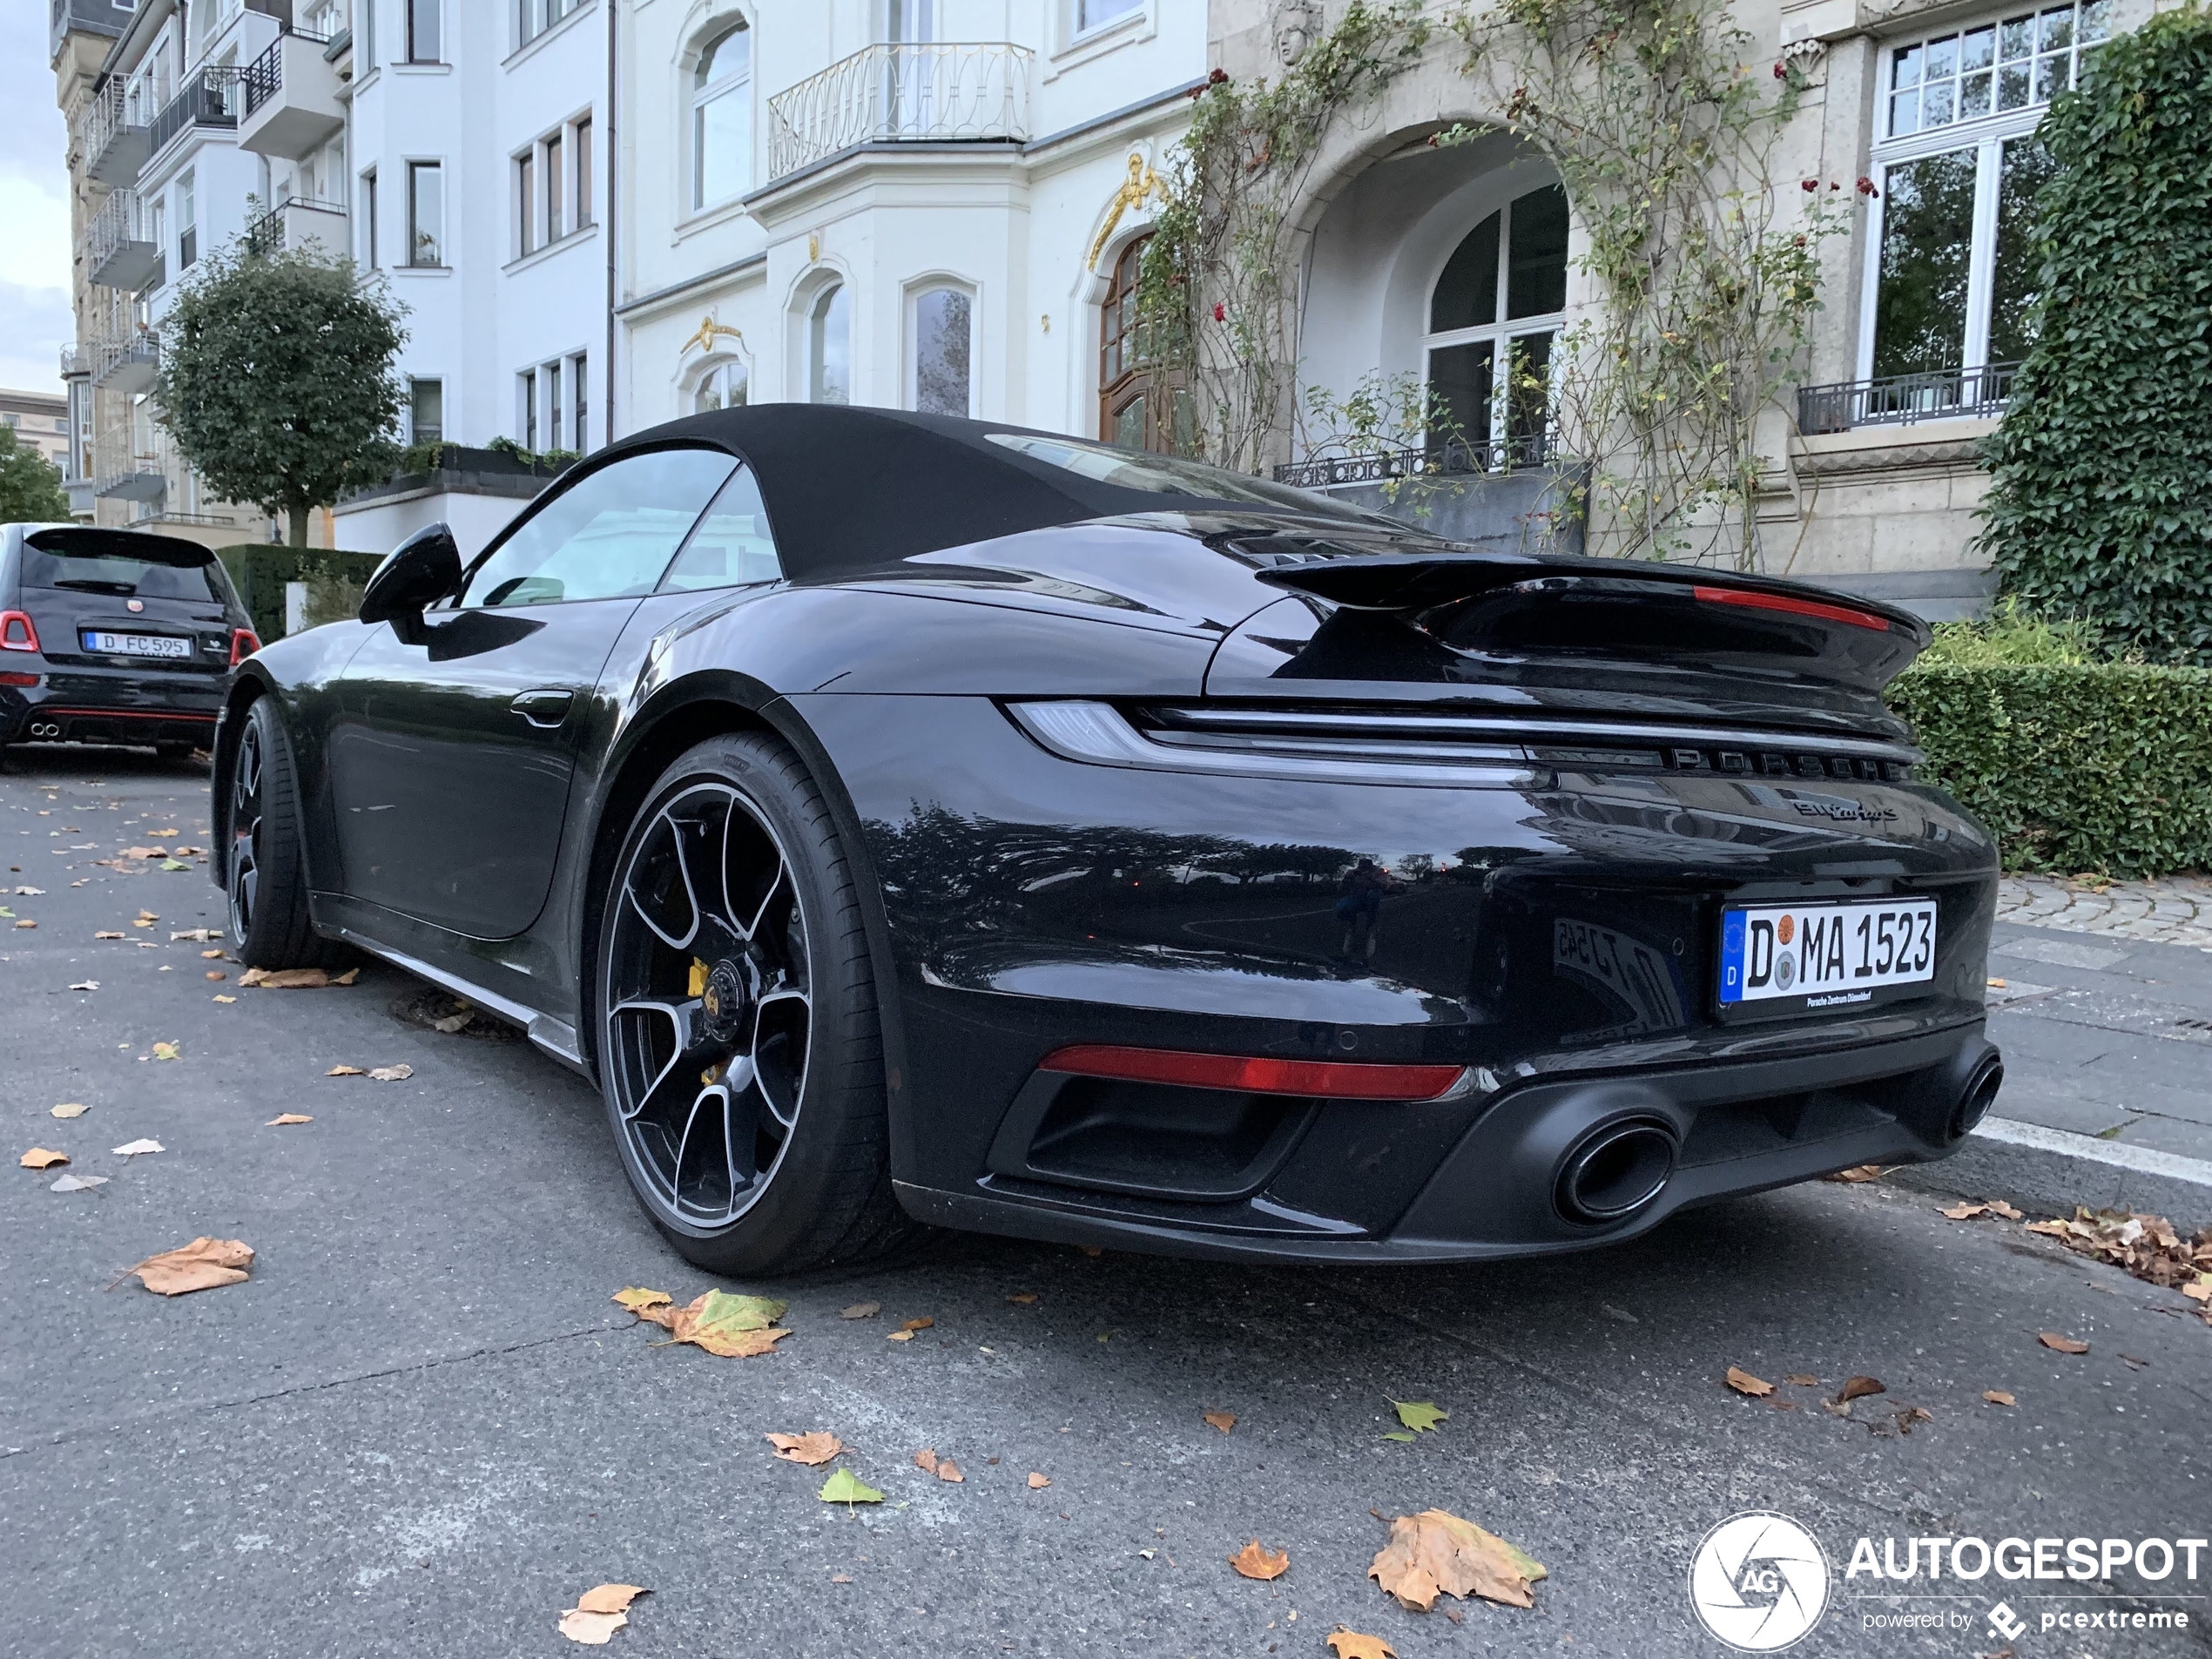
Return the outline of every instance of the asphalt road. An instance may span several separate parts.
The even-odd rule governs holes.
[[[894,1269],[742,1289],[788,1298],[791,1335],[772,1357],[726,1360],[654,1340],[608,1298],[633,1285],[688,1298],[715,1285],[666,1249],[628,1197],[592,1091],[520,1042],[437,1034],[388,1011],[420,987],[378,967],[347,989],[244,990],[173,932],[221,924],[205,868],[128,874],[92,863],[127,846],[206,845],[205,779],[143,758],[17,751],[0,786],[10,922],[0,922],[0,1104],[11,1136],[0,1238],[0,1652],[27,1656],[564,1655],[557,1615],[604,1580],[650,1586],[609,1650],[638,1655],[1321,1655],[1335,1625],[1383,1636],[1402,1659],[1453,1654],[1721,1654],[1691,1617],[1685,1568],[1706,1531],[1740,1510],[1777,1510],[1812,1531],[1834,1567],[1830,1610],[1796,1653],[1988,1655],[2004,1647],[1986,1622],[2000,1595],[2028,1626],[2020,1655],[2205,1654],[2212,1559],[2191,1581],[1888,1583],[1844,1571],[1859,1537],[2202,1537],[2212,1529],[2212,1332],[2182,1301],[2000,1223],[1945,1220],[1938,1197],[1885,1184],[1809,1185],[1686,1215],[1635,1246],[1542,1263],[1404,1271],[1250,1270],[962,1238]],[[1480,1522],[1548,1564],[1532,1611],[1447,1601],[1428,1615],[1401,1609],[1363,1576],[1393,1517],[1437,1507]],[[168,1300],[112,1278],[133,1262],[201,1235],[244,1239],[257,1251],[250,1282]],[[843,1463],[887,1501],[850,1509],[816,1500],[826,1473],[776,1460],[762,1434],[823,1429],[846,1440]],[[2045,1611],[2188,1610],[2190,1630],[2043,1631]],[[13,1159],[39,1144],[109,1184],[64,1194]],[[1392,1399],[1434,1401],[1450,1416],[1412,1444],[1391,1442]],[[1239,1579],[1225,1560],[1254,1535],[1291,1561],[1272,1583]],[[1869,1632],[1869,1614],[1957,1613],[1960,1629]],[[1854,1373],[1887,1385],[1841,1419],[1819,1405]],[[1777,1384],[1784,1412],[1722,1385],[1731,1364]],[[961,1464],[961,1485],[928,1478],[910,1460],[925,1445]],[[406,1062],[404,1082],[324,1074]],[[2078,1357],[2039,1345],[2043,1331],[2088,1342]],[[108,1150],[144,1136],[165,1150],[125,1160]]]

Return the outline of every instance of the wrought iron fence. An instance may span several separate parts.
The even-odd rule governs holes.
[[[298,197],[287,197],[252,222],[245,234],[246,247],[255,256],[266,257],[295,245],[313,221],[295,221],[291,216],[296,212],[325,215],[340,222],[331,228],[332,252],[342,252],[346,242],[341,226],[347,212],[343,206]]]
[[[1869,425],[1912,424],[1928,420],[1998,416],[2003,413],[2020,364],[2014,362],[1804,387],[1799,389],[1799,430],[1805,435],[1831,434]]]
[[[243,115],[250,118],[262,105],[277,97],[281,92],[283,56],[286,38],[296,38],[327,47],[333,37],[327,33],[304,27],[283,25],[277,39],[239,74],[243,92]]]
[[[867,46],[769,99],[772,135],[769,177],[779,178],[853,145],[873,141],[1020,141],[1030,137],[1031,51],[1009,43],[891,44]]]
[[[1554,464],[1562,459],[1548,435],[1540,433],[1487,442],[1453,442],[1315,457],[1275,468],[1274,481],[1306,489],[1413,478],[1502,473]]]
[[[240,70],[231,65],[204,68],[189,78],[181,91],[163,107],[150,125],[148,135],[148,155],[157,153],[184,128],[193,125],[235,128],[239,117]]]

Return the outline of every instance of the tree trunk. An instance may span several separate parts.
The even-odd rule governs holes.
[[[308,543],[308,523],[311,509],[308,505],[294,503],[287,508],[288,528],[287,544],[293,548],[306,548]]]

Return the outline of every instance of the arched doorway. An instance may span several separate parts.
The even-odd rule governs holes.
[[[1195,445],[1194,414],[1190,396],[1180,376],[1151,361],[1139,320],[1137,294],[1143,249],[1151,239],[1149,233],[1129,241],[1117,258],[1100,310],[1099,438],[1127,448],[1187,454]]]

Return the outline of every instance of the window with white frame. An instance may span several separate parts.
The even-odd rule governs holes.
[[[847,405],[851,401],[850,358],[850,303],[848,289],[842,282],[833,282],[816,294],[807,313],[807,339],[808,401],[819,404]]]
[[[1433,447],[1466,446],[1478,466],[1487,466],[1501,444],[1508,461],[1529,460],[1543,439],[1548,417],[1548,381],[1553,346],[1565,321],[1569,219],[1564,189],[1554,184],[1524,192],[1482,219],[1460,240],[1432,287],[1425,341],[1426,384],[1442,422],[1429,436]]]
[[[402,0],[405,9],[408,60],[415,63],[442,63],[442,0]]]
[[[536,247],[536,232],[537,215],[536,191],[536,155],[534,146],[514,158],[514,192],[516,231],[516,250],[518,256],[528,255]]]
[[[378,231],[377,170],[370,167],[360,175],[358,226],[362,242],[361,263],[372,270],[379,268],[381,260]]]
[[[919,412],[966,417],[972,413],[971,354],[972,338],[972,298],[964,289],[948,286],[933,286],[914,294],[911,303],[911,360],[908,391],[910,407]]]
[[[592,182],[593,123],[588,116],[578,119],[573,125],[573,141],[575,179],[576,225],[579,230],[595,223]]]
[[[523,448],[534,451],[538,448],[538,428],[539,413],[537,370],[534,368],[519,372],[516,378],[518,441]]]
[[[418,444],[442,442],[444,439],[442,383],[441,379],[416,377],[409,380],[409,437],[411,442]]]
[[[192,265],[197,256],[196,183],[194,170],[187,170],[179,178],[177,188],[178,214],[178,268],[180,273]]]
[[[580,455],[590,452],[588,354],[578,353],[570,359],[573,407],[573,435],[569,446]]]
[[[1074,0],[1076,31],[1079,34],[1085,33],[1141,10],[1145,0]]]
[[[693,391],[693,411],[703,412],[745,407],[749,400],[749,374],[742,362],[729,361],[712,365],[699,378]]]
[[[752,34],[746,24],[742,20],[705,47],[694,73],[691,99],[692,208],[702,209],[738,196],[750,185],[752,172]]]
[[[438,162],[411,162],[408,164],[408,265],[420,267],[442,266],[442,169]]]
[[[2034,131],[2049,100],[2075,84],[2111,27],[2110,0],[2069,0],[2067,3],[2002,13],[1892,44],[1882,54],[1872,179],[1877,192],[1870,228],[1868,300],[1862,324],[1862,377],[1928,376],[1927,408],[1987,401],[1977,371],[2017,363],[2032,344],[2037,267],[2032,240],[2034,196],[2053,167]]]

